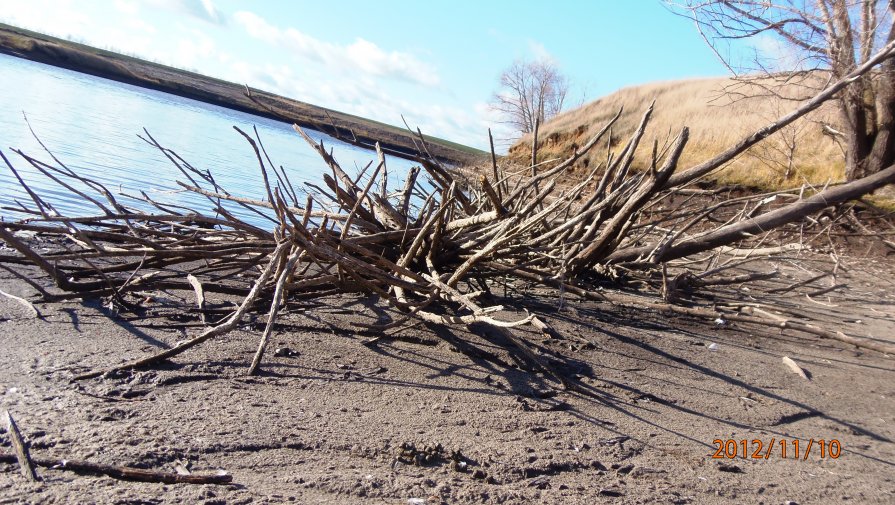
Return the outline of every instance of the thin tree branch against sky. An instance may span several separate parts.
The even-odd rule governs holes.
[[[580,103],[582,90],[587,89],[587,99],[596,99],[621,87],[659,80],[722,75],[727,72],[688,21],[670,13],[660,2],[654,0],[573,2],[535,8],[508,1],[396,2],[343,1],[336,4],[304,1],[172,0],[22,0],[3,3],[0,20],[7,23],[227,79],[308,102],[392,124],[401,124],[401,114],[425,132],[487,149],[487,128],[494,128],[498,137],[501,125],[488,105],[501,71],[517,59],[551,58],[571,82],[569,103]]]

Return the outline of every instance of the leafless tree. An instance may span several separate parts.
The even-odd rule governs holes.
[[[762,71],[763,77],[772,76],[782,81],[790,81],[799,77],[824,75],[831,80],[838,80],[863,64],[876,52],[895,39],[895,0],[665,0],[672,9],[694,20],[699,31],[718,56],[734,74]],[[846,178],[853,180],[875,173],[895,163],[895,135],[892,130],[895,123],[895,59],[893,54],[875,70],[858,78],[836,96],[841,118],[841,129],[846,147]],[[758,67],[748,67],[732,58],[730,48],[741,43],[748,38],[754,47],[765,46],[765,51],[756,51]]]
[[[568,81],[552,61],[542,59],[534,61],[517,60],[500,75],[500,88],[495,94],[492,100],[492,107],[503,115],[505,122],[522,134],[533,132],[536,122],[542,123],[559,113],[562,109],[569,87]]]
[[[785,183],[797,174],[796,154],[799,149],[810,122],[803,120],[794,122],[782,128],[748,151],[744,154],[755,159],[768,168],[777,173]],[[769,113],[761,115],[763,120],[770,121],[785,114],[784,106],[785,102],[776,100]]]

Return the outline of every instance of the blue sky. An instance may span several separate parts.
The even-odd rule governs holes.
[[[600,0],[568,2],[482,1],[374,1],[120,0],[13,0],[4,3],[0,21],[122,52],[256,87],[308,102],[392,124],[401,124],[401,114],[428,133],[482,148],[487,147],[487,128],[494,128],[497,138],[510,135],[487,105],[497,87],[499,73],[517,58],[552,58],[571,81],[570,106],[592,100],[626,86],[660,80],[725,75],[725,69],[701,39],[691,22],[669,12],[658,0]]]

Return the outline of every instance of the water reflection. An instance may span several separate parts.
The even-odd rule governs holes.
[[[273,162],[284,169],[296,190],[307,181],[322,185],[322,175],[327,168],[314,151],[292,130],[291,125],[191,100],[0,54],[0,111],[0,146],[29,185],[62,213],[96,213],[96,208],[81,198],[49,181],[10,149],[15,148],[46,163],[52,163],[52,159],[32,136],[23,117],[23,112],[42,141],[60,160],[77,173],[102,183],[112,191],[138,195],[143,191],[153,199],[191,207],[208,208],[208,200],[199,195],[183,192],[175,181],[189,182],[160,151],[139,138],[144,126],[161,145],[176,152],[197,169],[211,171],[217,183],[233,194],[259,199],[266,195],[257,160],[251,147],[232,127],[236,126],[251,134],[255,125]],[[355,173],[375,157],[375,153],[349,145],[317,132],[309,131],[310,136],[316,140],[323,138],[347,172]],[[16,207],[16,200],[34,206],[9,169],[0,169],[0,207]],[[388,158],[392,188],[412,164],[407,160]],[[268,229],[272,224],[234,206],[228,206],[238,215]],[[23,214],[5,209],[0,211],[3,219],[20,219]],[[124,198],[121,202],[145,209],[150,208]]]

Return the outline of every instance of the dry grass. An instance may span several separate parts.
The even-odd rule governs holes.
[[[690,141],[681,160],[680,169],[687,168],[711,157],[727,148],[744,136],[797,107],[799,102],[764,95],[739,99],[725,90],[748,94],[763,93],[754,85],[745,86],[723,77],[655,83],[626,88],[574,110],[559,115],[541,128],[539,136],[539,161],[557,156],[573,147],[582,145],[623,107],[624,111],[613,129],[613,143],[625,141],[635,128],[652,100],[656,100],[654,115],[643,140],[647,146],[658,140],[660,148],[672,139],[683,125],[691,128]],[[820,184],[844,179],[844,152],[833,138],[823,133],[823,123],[836,127],[840,120],[834,104],[827,105],[770,137],[741,157],[711,176],[716,182],[762,188],[794,187],[805,183]],[[510,156],[521,158],[530,157],[531,136],[526,136],[510,149]],[[788,97],[814,94],[805,86],[823,83],[788,84],[780,90]],[[578,172],[605,160],[605,150],[596,150],[576,167]],[[640,150],[643,155],[635,161],[635,166],[644,167],[649,148]]]

